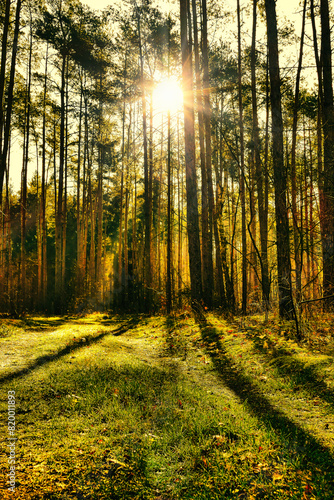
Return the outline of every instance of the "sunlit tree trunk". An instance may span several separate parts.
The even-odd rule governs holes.
[[[242,94],[242,69],[241,46],[241,31],[240,8],[240,2],[237,0],[238,35],[238,91],[239,113],[240,148],[240,173],[239,177],[241,206],[242,214],[242,229],[241,227],[242,235],[242,313],[246,315],[247,305],[247,250],[246,227],[246,212],[245,179],[245,164],[244,141],[243,109]]]
[[[194,118],[193,76],[192,63],[192,48],[188,39],[187,30],[188,25],[187,18],[187,10],[188,12],[187,0],[180,0],[181,40],[182,62],[182,74],[183,92],[186,97],[184,100],[184,122],[185,144],[186,187],[187,197],[187,221],[188,239],[189,259],[191,286],[191,296],[193,301],[200,301],[202,296],[201,259],[199,229],[198,203],[197,194],[197,184],[195,162],[195,141]]]
[[[323,225],[322,243],[323,253],[323,291],[325,299],[324,306],[326,310],[332,310],[334,302],[334,195],[334,106],[332,80],[332,67],[331,36],[328,0],[321,0],[320,5],[321,29],[321,50],[323,93],[322,120],[324,148],[323,179],[323,195],[324,211],[322,215]]]
[[[24,137],[23,146],[23,160],[21,176],[21,196],[20,200],[21,218],[21,250],[20,287],[22,300],[24,300],[23,307],[27,305],[27,299],[29,295],[27,292],[26,281],[26,233],[27,211],[27,171],[29,160],[30,130],[31,100],[31,86],[32,64],[32,27],[30,28],[29,45],[29,56],[27,70],[27,85],[26,92]]]
[[[299,95],[300,79],[302,67],[303,50],[305,29],[306,8],[307,0],[304,0],[303,15],[299,57],[296,80],[294,104],[293,115],[292,143],[291,150],[291,193],[292,211],[293,223],[294,245],[294,252],[296,271],[296,281],[297,301],[300,301],[301,295],[301,279],[302,269],[301,262],[302,258],[300,250],[300,229],[298,225],[299,216],[297,206],[297,196],[296,173],[296,154],[297,132],[298,113],[299,103]]]
[[[212,250],[212,241],[210,246],[209,221],[208,186],[208,181],[206,163],[205,137],[204,109],[202,91],[202,85],[200,71],[200,61],[198,35],[197,20],[196,0],[192,0],[193,25],[194,37],[195,74],[196,80],[196,97],[198,117],[198,129],[200,152],[201,178],[201,225],[202,247],[202,268],[203,294],[207,304],[212,305],[213,277]]]
[[[152,279],[151,244],[151,211],[150,206],[151,202],[150,191],[150,172],[148,154],[147,122],[147,112],[146,97],[144,73],[144,59],[141,35],[141,30],[140,13],[137,8],[137,23],[139,43],[140,74],[142,105],[143,137],[143,151],[144,173],[144,195],[145,245],[144,267],[145,305],[146,310],[150,310],[150,297],[151,295],[150,290],[152,283]]]
[[[4,129],[3,140],[1,145],[2,147],[0,153],[0,208],[2,205],[2,196],[4,177],[6,169],[6,164],[8,153],[10,133],[11,120],[13,100],[13,94],[15,74],[19,32],[20,28],[21,0],[17,0],[13,42],[12,49],[11,65],[7,95],[7,100],[6,115],[4,125],[0,123]]]
[[[276,237],[277,241],[277,268],[279,299],[279,311],[280,317],[287,319],[295,319],[294,307],[292,297],[289,228],[286,197],[287,181],[286,169],[284,163],[283,150],[283,125],[281,103],[281,96],[278,53],[278,42],[275,0],[266,0],[265,4],[267,24],[267,30],[269,57],[270,93],[272,120],[272,146],[275,192]]]
[[[48,48],[47,46],[45,58],[44,83],[43,94],[43,106],[42,129],[42,139],[41,150],[42,162],[41,185],[41,191],[39,203],[39,214],[40,236],[40,257],[38,260],[38,290],[39,306],[46,307],[47,285],[47,233],[46,210],[46,110],[47,88],[48,53]]]
[[[4,95],[6,75],[7,47],[8,49],[8,33],[10,21],[10,10],[11,0],[6,0],[4,16],[3,25],[3,29],[1,49],[1,57],[0,80],[0,156],[2,151],[2,142],[4,111]]]
[[[265,186],[264,171],[260,154],[260,141],[258,117],[257,95],[256,88],[256,62],[257,58],[256,51],[256,37],[257,15],[257,0],[253,0],[253,17],[252,34],[251,57],[251,75],[252,97],[252,133],[254,152],[255,176],[257,192],[259,223],[261,249],[260,254],[262,298],[263,306],[267,312],[269,308],[270,286],[269,276],[268,253],[268,221],[267,212],[265,208]]]
[[[78,135],[78,152],[77,175],[77,194],[76,207],[77,229],[77,283],[78,291],[82,286],[83,277],[82,260],[82,237],[83,221],[81,215],[81,171],[82,163],[81,165],[82,143],[82,132],[83,110],[83,94],[84,90],[83,85],[83,79],[84,77],[81,70],[79,74],[80,80],[80,95],[79,112]]]
[[[202,43],[203,65],[203,82],[204,104],[205,143],[206,149],[205,160],[207,177],[208,191],[209,221],[209,260],[210,270],[209,282],[211,289],[214,290],[213,267],[213,237],[214,233],[218,234],[217,228],[215,227],[216,223],[215,214],[215,205],[213,185],[212,174],[212,155],[211,132],[211,109],[210,94],[209,63],[208,38],[207,27],[207,7],[206,0],[202,0]],[[212,295],[208,297],[208,307],[212,306]],[[216,246],[219,252],[219,238],[216,242]]]
[[[57,194],[56,219],[55,236],[55,302],[56,312],[60,312],[62,310],[63,300],[63,274],[62,270],[63,258],[63,242],[62,242],[64,218],[64,177],[65,155],[65,119],[66,109],[65,111],[66,93],[66,76],[67,58],[64,53],[62,56],[61,83],[60,96],[61,100],[60,107],[60,124],[59,155],[58,193]]]

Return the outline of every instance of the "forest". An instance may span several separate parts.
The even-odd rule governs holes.
[[[0,5],[0,418],[0,432],[7,451],[0,455],[0,497],[9,500],[334,500],[334,105],[332,75],[333,14],[329,0],[278,1],[274,0],[114,0],[104,9],[94,9],[79,0],[1,0]]]
[[[149,1],[115,4],[102,11],[94,11],[77,1],[12,1],[1,2],[2,41],[0,87],[0,185],[1,189],[0,290],[2,312],[19,315],[29,311],[60,313],[111,309],[151,313],[177,311],[188,305],[235,314],[279,310],[279,317],[298,322],[310,310],[332,311],[334,274],[333,173],[334,130],[330,16],[328,2],[303,2],[298,11],[300,33],[285,19],[279,24],[274,1],[256,2],[241,8],[239,3],[224,12],[224,6],[193,2],[173,4],[169,12]],[[286,66],[280,68],[279,54]]]

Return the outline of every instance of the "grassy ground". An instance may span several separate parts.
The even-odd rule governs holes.
[[[318,318],[304,342],[298,344],[289,338],[289,325],[280,325],[273,316],[265,323],[261,316],[230,322],[213,315],[197,320],[184,314],[173,318],[159,317],[109,317],[95,314],[81,318],[29,318],[23,321],[5,319],[0,324],[1,436],[5,451],[8,436],[7,421],[7,393],[14,390],[16,397],[16,492],[7,492],[8,451],[1,455],[2,483],[0,487],[1,499],[139,499],[171,500],[178,499],[334,499],[334,396],[332,318]]]

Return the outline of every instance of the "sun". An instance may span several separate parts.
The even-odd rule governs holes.
[[[179,110],[183,102],[183,95],[181,87],[176,79],[168,79],[160,82],[156,85],[153,91],[153,100],[154,106],[157,111],[164,112],[170,111],[172,114]]]

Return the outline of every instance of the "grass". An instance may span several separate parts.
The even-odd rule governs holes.
[[[219,316],[209,315],[197,321],[185,314],[174,317],[109,317],[95,314],[80,318],[29,318],[23,321],[3,320],[0,326],[0,381],[2,388],[1,415],[1,435],[7,437],[7,391],[16,390],[16,493],[6,491],[7,455],[0,457],[4,482],[0,488],[3,499],[141,499],[146,500],[202,499],[334,499],[334,442],[333,353],[330,335],[331,317],[319,320],[317,329],[301,344],[289,338],[288,325],[280,325],[273,316],[267,324],[259,315],[228,323]]]

